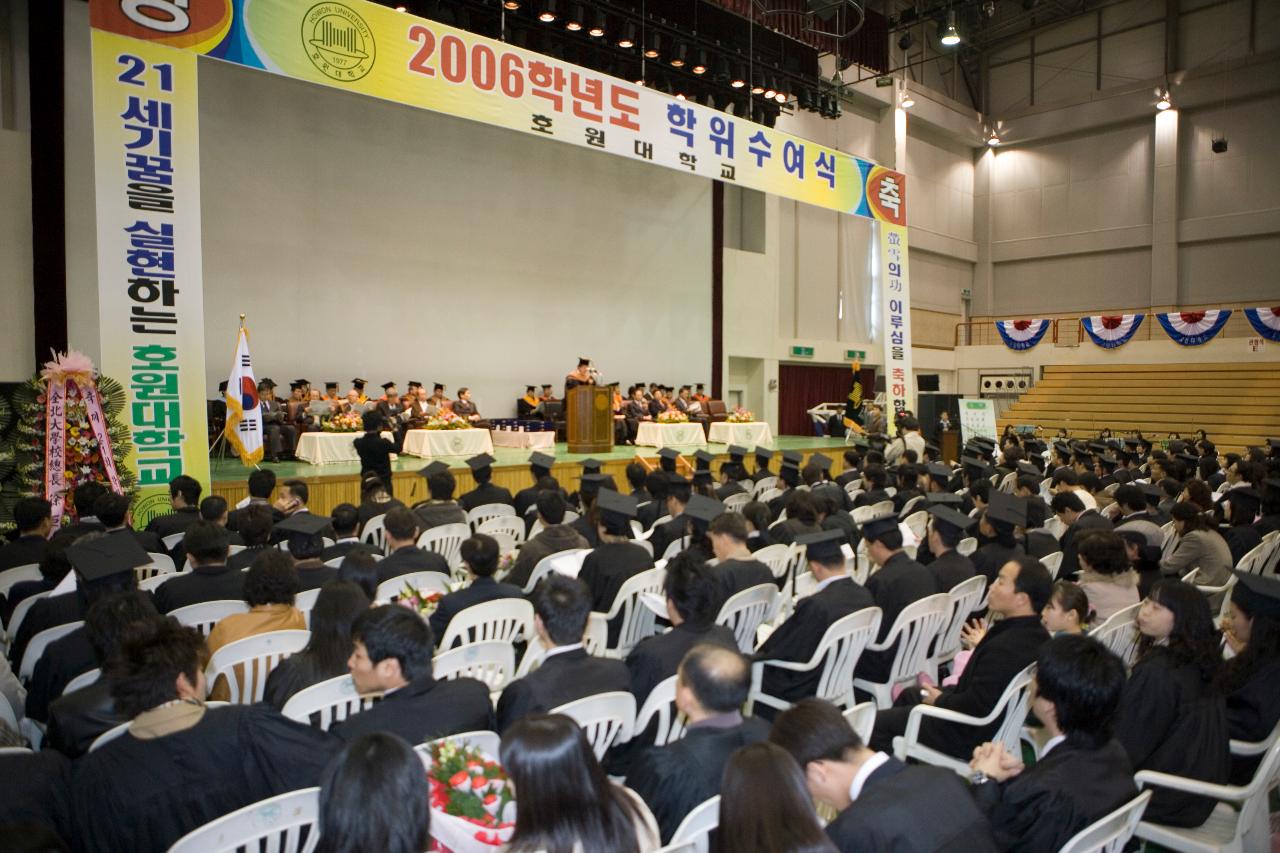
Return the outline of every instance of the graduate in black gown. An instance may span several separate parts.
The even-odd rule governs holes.
[[[633,497],[605,488],[597,493],[595,511],[599,544],[585,558],[578,576],[591,590],[593,612],[609,613],[619,592],[626,582],[637,574],[653,567],[653,558],[645,548],[632,542],[630,522],[636,512],[637,500]],[[620,616],[609,624],[609,642],[615,643],[623,621]]]
[[[759,585],[775,583],[772,572],[766,564],[754,558],[748,544],[748,527],[743,515],[738,513],[724,512],[713,519],[708,528],[708,536],[717,562],[707,570],[717,586],[716,612],[735,594]]]
[[[360,459],[362,479],[366,474],[376,474],[388,492],[392,490],[391,462],[390,456],[401,452],[404,438],[404,431],[398,429],[393,432],[394,440],[385,439],[381,434],[386,428],[386,415],[375,409],[364,412],[362,416],[363,435],[353,441],[353,446]]]
[[[1126,685],[1116,723],[1116,736],[1128,753],[1135,770],[1153,770],[1213,783],[1227,783],[1229,775],[1228,728],[1225,700],[1214,681],[1222,663],[1218,635],[1206,598],[1193,586],[1173,579],[1157,582],[1138,613],[1138,627],[1140,631],[1139,658]],[[1175,826],[1192,827],[1202,825],[1216,805],[1217,800],[1154,787],[1154,795],[1143,820]]]
[[[987,577],[989,584],[994,582],[1002,566],[1016,554],[1023,553],[1023,549],[1016,539],[1016,528],[1026,526],[1026,502],[1007,493],[994,489],[990,492],[990,502],[979,522],[979,530],[988,541],[977,549],[971,557],[975,572]]]
[[[1110,725],[1119,704],[1125,682],[1122,662],[1094,639],[1070,635],[1057,638],[1042,646],[1037,666],[1035,696],[1031,709],[1050,737],[1037,763],[1026,769],[1017,756],[1008,756],[1000,744],[985,743],[976,750],[971,765],[975,772],[971,789],[974,799],[988,817],[1000,850],[1030,853],[1057,850],[1076,833],[1137,796],[1132,767],[1124,748],[1111,737]]]
[[[934,557],[927,565],[927,569],[934,575],[940,592],[949,592],[961,583],[975,577],[975,569],[971,560],[956,550],[957,545],[976,524],[976,520],[957,511],[945,498],[940,501],[936,499],[945,494],[959,502],[959,497],[948,493],[937,493],[930,496],[926,509],[930,517],[926,539],[927,551]]]
[[[1229,612],[1223,627],[1227,643],[1235,654],[1224,666],[1219,676],[1219,687],[1226,696],[1226,710],[1230,737],[1235,740],[1257,742],[1265,740],[1280,722],[1280,579],[1236,572],[1238,582],[1233,589]],[[1232,756],[1231,784],[1244,785],[1248,783],[1261,760],[1261,756]]]
[[[513,505],[514,499],[508,489],[492,484],[492,465],[495,459],[486,452],[466,460],[476,482],[476,488],[460,497],[458,502],[462,509],[468,512],[480,506],[495,504]]]

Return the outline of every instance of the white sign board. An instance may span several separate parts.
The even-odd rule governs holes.
[[[966,443],[974,437],[988,437],[992,439],[998,439],[996,428],[996,419],[993,401],[984,399],[971,399],[965,398],[960,400],[960,422],[962,442]]]

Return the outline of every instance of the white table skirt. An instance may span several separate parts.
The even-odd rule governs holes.
[[[639,446],[663,447],[670,446],[706,446],[707,441],[701,424],[694,422],[687,423],[667,424],[652,422],[639,422],[635,444]]]
[[[361,432],[342,433],[318,432],[305,432],[299,436],[295,454],[299,460],[314,464],[324,464],[358,462],[360,458],[354,447],[354,441],[365,433]],[[383,432],[382,436],[393,441],[391,432]]]
[[[541,431],[527,432],[508,430],[491,430],[491,437],[494,447],[502,447],[522,449],[553,449],[555,445],[555,431]]]
[[[422,457],[461,456],[468,457],[484,453],[492,453],[493,445],[489,430],[473,428],[457,430],[410,430],[406,433],[402,452],[406,455]]]
[[[719,443],[737,445],[752,449],[756,446],[771,444],[773,439],[768,422],[729,423],[725,421],[710,424],[710,434],[709,438],[712,443]]]

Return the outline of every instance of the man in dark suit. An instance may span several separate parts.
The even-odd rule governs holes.
[[[493,457],[485,452],[466,460],[476,482],[476,488],[459,498],[458,503],[464,511],[468,512],[480,506],[495,504],[512,505],[514,499],[508,489],[491,484]]]
[[[967,556],[958,553],[955,549],[959,542],[977,522],[943,502],[931,501],[926,509],[930,516],[927,538],[927,548],[934,558],[926,566],[936,579],[939,592],[948,592],[961,583],[975,576],[975,568]]]
[[[264,505],[271,509],[273,521],[283,520],[283,514],[271,506],[270,498],[276,486],[277,478],[274,471],[264,468],[259,468],[250,473],[247,483],[249,498],[249,502],[245,506],[231,510],[228,514],[226,525],[228,530],[238,531],[240,522],[247,507],[255,505]]]
[[[16,538],[0,549],[0,572],[21,566],[39,564],[45,552],[48,537],[52,528],[51,507],[49,502],[41,498],[30,497],[18,500],[14,505],[13,515],[18,534]]]
[[[433,638],[430,628],[417,614],[396,605],[386,605],[364,612],[352,627],[353,650],[348,666],[359,694],[385,692],[380,702],[334,726],[330,731],[342,740],[350,742],[366,734],[383,732],[395,734],[414,744],[461,732],[493,729],[493,713],[487,686],[471,677],[439,681],[432,675]]]
[[[94,481],[90,481],[81,484],[75,488],[72,494],[70,503],[74,507],[76,520],[72,523],[61,528],[59,532],[72,532],[80,535],[91,532],[102,531],[104,527],[94,514],[94,506],[98,498],[107,493],[108,489],[101,483]]]
[[[750,478],[754,484],[765,478],[776,475],[769,468],[769,464],[774,454],[773,450],[758,444],[754,451],[755,464],[755,469]]]
[[[298,431],[297,426],[289,421],[288,412],[275,397],[274,392],[276,385],[270,378],[264,378],[258,384],[258,394],[260,402],[264,449],[267,462],[279,462],[283,456],[292,456],[296,447]]]
[[[387,555],[378,565],[378,577],[379,583],[404,575],[424,571],[438,571],[449,577],[450,571],[448,563],[441,555],[418,548],[416,544],[419,533],[417,517],[412,511],[403,507],[398,507],[386,512],[384,519]]]
[[[417,516],[420,530],[424,531],[433,527],[456,523],[467,524],[466,514],[453,498],[457,482],[445,462],[433,461],[417,473],[426,478],[429,499],[415,504],[411,509]]]
[[[964,782],[950,771],[925,765],[907,765],[884,752],[866,748],[836,706],[814,697],[800,702],[777,717],[768,739],[790,753],[801,767],[811,796],[840,812],[825,830],[841,853],[907,850],[923,853],[993,853],[997,849],[988,824],[968,794]]]
[[[1000,850],[1056,850],[1079,831],[1138,796],[1133,780],[1134,770],[1124,748],[1110,736],[1110,724],[1120,703],[1125,681],[1123,663],[1093,638],[1070,635],[1056,638],[1042,646],[1037,662],[1035,697],[1031,709],[1051,736],[1038,761],[1030,768],[1005,753],[1002,745],[986,743],[976,750],[970,766],[975,771],[971,791],[978,806],[987,816]]]
[[[882,616],[876,641],[881,642],[887,637],[902,610],[915,602],[939,592],[937,581],[928,569],[909,557],[903,550],[903,538],[896,513],[888,508],[863,524],[862,531],[869,558],[881,568],[869,576],[866,588],[876,606],[881,608]],[[863,653],[856,666],[855,674],[859,678],[883,684],[888,678],[897,648],[896,644],[884,651]]]
[[[627,776],[627,785],[644,799],[657,820],[663,844],[669,843],[680,823],[696,806],[719,793],[724,767],[732,753],[740,747],[765,740],[769,733],[768,723],[758,718],[742,718],[740,710],[748,695],[751,680],[749,664],[736,650],[714,645],[696,645],[685,655],[679,667],[675,706],[687,719],[686,736],[667,745],[648,749],[638,756]]]
[[[866,439],[854,438],[852,446],[844,450],[843,454],[844,466],[842,472],[835,478],[835,482],[842,488],[853,482],[859,481],[861,476],[860,469],[862,462],[862,450],[867,447]]]
[[[539,452],[533,452],[529,459],[529,468],[533,481],[533,485],[517,492],[513,499],[513,505],[518,516],[522,518],[527,518],[527,510],[536,504],[539,487],[539,481],[550,476],[551,470],[555,463],[555,456]]]
[[[336,579],[338,572],[337,568],[328,566],[320,559],[324,549],[324,533],[331,531],[330,518],[309,512],[296,513],[274,527],[283,536],[287,550],[294,561],[294,568],[299,581],[299,591],[318,589],[330,581]]]
[[[155,535],[162,540],[168,536],[185,532],[186,528],[199,520],[199,504],[202,487],[198,481],[188,475],[179,475],[169,483],[169,492],[173,512],[152,518],[146,527],[146,531]]]
[[[1013,678],[1035,660],[1040,648],[1050,637],[1041,623],[1041,612],[1051,598],[1053,581],[1045,567],[1035,558],[1020,553],[1005,564],[989,591],[988,604],[990,611],[1004,617],[991,627],[977,644],[956,685],[939,689],[933,685],[902,691],[893,708],[878,713],[871,744],[875,748],[891,751],[893,738],[904,734],[912,707],[920,702],[975,717],[982,717],[990,713]],[[974,748],[993,735],[1000,724],[999,718],[982,728],[925,718],[920,727],[920,743],[960,759],[970,758]]]
[[[853,581],[846,572],[845,557],[841,547],[844,537],[839,531],[823,531],[799,537],[797,543],[805,546],[810,569],[818,583],[816,592],[797,601],[794,613],[771,634],[757,651],[756,660],[808,662],[828,628],[841,618],[875,604],[870,593]],[[820,666],[809,672],[797,672],[765,667],[762,688],[768,695],[791,702],[814,695],[821,673]],[[776,712],[767,706],[759,705],[753,712],[770,720]]]
[[[1082,532],[1092,529],[1112,530],[1112,523],[1094,509],[1087,509],[1079,496],[1074,491],[1061,491],[1052,497],[1050,506],[1059,520],[1066,528],[1059,540],[1063,554],[1058,575],[1060,579],[1075,581],[1079,571],[1078,549],[1077,540]]]
[[[582,581],[553,572],[534,590],[535,631],[548,650],[541,666],[526,676],[510,683],[503,691],[497,707],[498,732],[504,731],[516,721],[530,714],[546,713],[564,704],[599,693],[629,690],[630,678],[626,666],[620,661],[594,658],[587,653],[582,642],[590,611],[590,592]]]
[[[854,507],[870,506],[891,499],[885,489],[887,482],[887,473],[883,465],[868,463],[862,467],[861,477],[863,493],[854,500]]]
[[[323,563],[356,552],[373,554],[377,553],[376,547],[361,542],[358,533],[360,524],[358,508],[351,503],[342,503],[333,508],[330,521],[334,535],[335,543],[324,548],[319,557]]]
[[[666,501],[666,512],[671,516],[671,520],[655,527],[649,540],[652,544],[655,559],[661,559],[671,543],[684,537],[687,532],[688,519],[684,516],[684,510],[690,499],[692,492],[691,482],[682,476],[674,473],[667,476],[668,490]]]
[[[212,522],[200,521],[189,527],[184,535],[184,548],[193,566],[193,571],[172,576],[154,590],[156,609],[163,614],[188,605],[217,600],[241,600],[243,595],[244,573],[227,565],[228,553],[228,538],[225,530]]]
[[[505,598],[524,598],[522,589],[510,584],[496,582],[493,577],[498,565],[500,554],[496,540],[484,534],[476,534],[461,544],[461,557],[468,570],[471,580],[468,586],[443,597],[430,617],[429,622],[434,636],[441,642],[453,617],[469,607]]]

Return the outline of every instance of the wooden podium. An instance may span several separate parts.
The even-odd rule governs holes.
[[[606,386],[580,385],[568,391],[566,402],[566,434],[569,453],[594,453],[611,451],[613,444],[613,422],[610,389]]]

